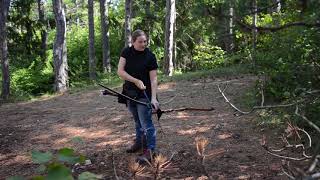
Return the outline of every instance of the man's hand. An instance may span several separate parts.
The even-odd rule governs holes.
[[[152,105],[155,110],[158,110],[159,108],[159,101],[158,103],[157,99],[152,99],[151,102]]]
[[[141,90],[145,90],[146,88],[146,87],[142,81],[137,79],[138,80],[134,82],[137,87]]]

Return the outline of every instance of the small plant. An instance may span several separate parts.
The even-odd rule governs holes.
[[[62,148],[54,154],[50,152],[41,152],[35,150],[31,152],[32,161],[37,164],[39,164],[37,171],[40,173],[46,175],[35,176],[31,179],[38,180],[74,180],[72,173],[71,166],[77,163],[85,163],[85,157],[76,153],[73,149],[69,148]],[[78,177],[79,180],[87,180],[100,179],[101,177],[92,173],[88,172],[82,172]],[[17,176],[8,178],[8,180],[24,180],[25,178]]]
[[[143,176],[144,174],[144,170],[146,168],[133,160],[129,163],[129,167],[128,167],[130,174],[131,172],[130,176],[132,179],[136,179],[139,176]]]

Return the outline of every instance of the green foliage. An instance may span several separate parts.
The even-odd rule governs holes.
[[[53,158],[53,156],[51,152],[44,152],[44,153],[37,151],[32,151],[31,153],[33,162],[40,164],[43,164],[48,162],[52,160],[51,159]]]
[[[13,93],[17,96],[23,96],[40,95],[47,92],[52,92],[53,88],[52,83],[53,85],[54,79],[52,69],[53,68],[49,67],[39,71],[40,70],[31,67],[30,68],[26,68],[20,69],[13,71],[12,75],[11,76],[11,82]]]
[[[78,180],[94,180],[101,179],[101,176],[88,172],[84,172],[80,174],[78,178]]]
[[[42,174],[47,174],[44,176],[35,176],[31,178],[34,180],[74,180],[71,170],[68,166],[78,163],[84,163],[85,159],[83,155],[76,153],[73,149],[69,148],[63,148],[58,150],[56,154],[49,152],[40,152],[35,150],[31,152],[32,161],[37,164],[39,164],[38,172]],[[101,179],[102,177],[89,172],[84,172],[79,175],[78,179],[84,180],[95,179]],[[20,176],[14,176],[16,177],[11,177],[6,180],[24,180],[24,178]]]
[[[196,45],[193,54],[193,58],[196,68],[196,69],[200,69],[205,70],[214,68],[219,66],[223,64],[225,60],[224,54],[226,53],[219,47],[217,46],[200,45]]]

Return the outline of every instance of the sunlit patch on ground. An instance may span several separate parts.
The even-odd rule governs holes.
[[[197,133],[205,132],[211,129],[210,127],[194,127],[194,128],[186,130],[180,130],[176,131],[179,133],[177,134],[184,135],[193,135]]]

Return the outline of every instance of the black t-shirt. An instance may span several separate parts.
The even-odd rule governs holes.
[[[154,54],[147,48],[146,47],[144,51],[139,51],[135,50],[133,46],[129,47],[127,47],[123,49],[120,56],[126,59],[126,63],[124,69],[129,75],[142,81],[146,87],[146,92],[149,98],[151,98],[151,84],[149,72],[152,70],[156,70],[158,67],[156,58]],[[142,98],[145,97],[143,93],[134,83],[127,81],[126,80],[124,85],[127,89],[136,91],[138,94],[138,98]]]

